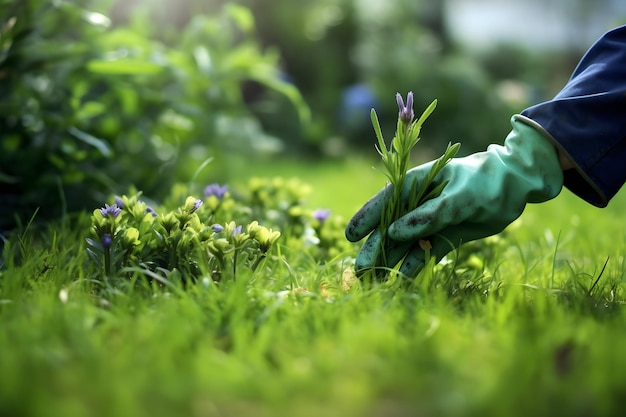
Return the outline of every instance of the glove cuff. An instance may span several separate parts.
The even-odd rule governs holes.
[[[512,162],[512,166],[525,181],[527,185],[526,189],[527,195],[526,202],[531,203],[540,203],[556,197],[560,192],[563,186],[564,178],[559,159],[557,150],[552,141],[545,137],[539,130],[519,119],[524,116],[514,115],[511,119],[512,131],[507,137],[504,144],[508,155],[508,160]]]
[[[562,145],[541,125],[538,122],[523,115],[514,115],[515,120],[530,126],[539,132],[552,143],[559,153],[573,168],[564,172],[564,185],[568,188],[575,194],[598,207],[605,207],[608,203],[609,199],[607,195],[585,171]]]

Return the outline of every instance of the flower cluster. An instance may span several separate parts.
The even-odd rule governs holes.
[[[307,249],[313,257],[323,259],[329,255],[334,257],[354,249],[343,237],[344,222],[341,218],[333,217],[328,209],[309,210],[304,204],[309,188],[300,181],[277,178],[266,179],[254,178],[249,183],[248,190],[231,194],[228,186],[215,183],[205,186],[201,199],[190,195],[194,193],[182,185],[175,186],[169,199],[160,207],[147,205],[140,193],[115,197],[113,202],[95,210],[92,217],[93,236],[87,239],[89,253],[101,276],[106,279],[123,277],[139,268],[150,272],[146,276],[169,276],[173,271],[187,281],[209,276],[212,280],[235,279],[244,271],[255,271],[272,257],[272,250],[280,240],[290,250]],[[241,198],[235,199],[234,194]]]
[[[105,276],[110,276],[120,265],[125,264],[132,260],[134,255],[144,249],[147,242],[139,237],[150,233],[154,225],[156,212],[139,199],[140,193],[132,197],[115,197],[115,203],[111,205],[106,204],[101,208],[94,210],[92,219],[93,233],[97,239],[87,238],[88,246],[87,250],[90,257],[101,269]]]

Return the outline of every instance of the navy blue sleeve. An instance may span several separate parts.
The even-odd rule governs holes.
[[[626,26],[622,26],[605,34],[585,53],[565,87],[551,100],[531,107],[523,111],[523,115],[540,125],[552,137],[557,147],[574,163],[575,168],[564,172],[566,187],[585,200],[599,207],[604,207],[626,181]]]

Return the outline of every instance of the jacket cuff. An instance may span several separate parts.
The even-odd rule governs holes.
[[[548,131],[535,121],[523,115],[516,114],[513,119],[532,127],[553,144],[558,151],[559,155],[563,156],[569,160],[574,167],[564,171],[564,186],[576,195],[588,202],[598,207],[606,207],[608,203],[608,199],[606,195],[600,188],[585,172],[576,161],[569,153]]]

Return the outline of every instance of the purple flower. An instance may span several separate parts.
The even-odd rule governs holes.
[[[124,202],[120,197],[116,196],[115,199],[115,204],[121,209],[125,209],[125,206]]]
[[[218,224],[213,224],[212,226],[213,230],[215,233],[219,233],[223,231],[224,229],[224,227],[222,225]]]
[[[146,206],[146,213],[150,213],[153,217],[157,217],[158,215],[152,207],[148,206]]]
[[[106,203],[105,206],[101,208],[100,207],[100,212],[103,217],[106,218],[110,216],[114,218],[118,216],[121,212],[121,209],[116,205],[118,204],[114,204],[110,206]]]
[[[232,234],[233,237],[240,234],[242,231],[242,226],[240,225],[238,226],[237,226],[233,229]]]
[[[312,214],[313,218],[319,221],[319,222],[323,222],[329,218],[331,211],[328,209],[315,209]]]
[[[205,187],[204,192],[205,197],[214,196],[218,198],[218,199],[222,199],[228,190],[228,186],[226,185],[221,186],[217,183],[213,183]]]
[[[107,249],[111,247],[112,243],[112,239],[111,235],[107,233],[102,236],[102,244],[105,249]]]
[[[396,95],[399,111],[399,117],[402,122],[406,124],[411,123],[414,117],[413,104],[413,92],[409,92],[407,96],[407,103],[405,107],[404,102],[402,96],[398,92]]]
[[[198,199],[194,201],[193,206],[190,211],[190,214],[195,212],[196,211],[201,207],[203,203],[202,200]]]

